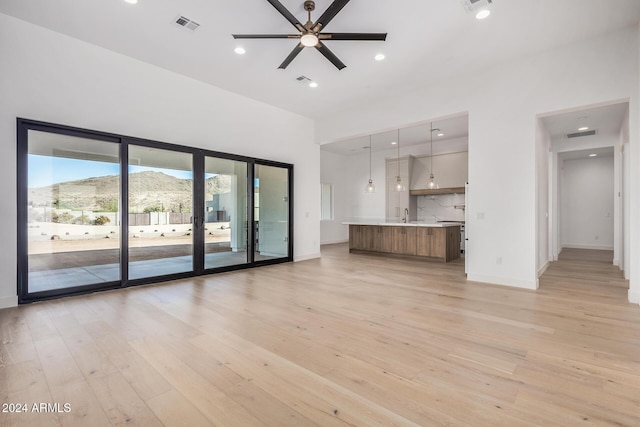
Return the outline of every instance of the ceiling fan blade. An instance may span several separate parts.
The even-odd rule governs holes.
[[[233,34],[233,39],[282,39],[280,38],[288,39],[295,38],[299,38],[302,36],[299,34],[269,34]]]
[[[320,17],[316,22],[313,28],[313,32],[319,32],[321,29],[326,27],[329,23],[342,9],[350,0],[334,0],[331,4]]]
[[[321,33],[319,36],[320,39],[325,40],[341,40],[346,41],[350,40],[359,41],[385,41],[386,39],[387,33]]]
[[[287,57],[278,68],[281,69],[286,69],[287,67],[304,48],[304,47],[300,42]]]
[[[297,29],[302,32],[305,30],[303,25],[299,22],[291,12],[287,9],[277,0],[266,0]]]
[[[341,70],[347,66],[339,59],[338,59],[336,55],[332,52],[321,42],[320,41],[316,47],[316,49],[322,54],[335,66],[340,70]]]

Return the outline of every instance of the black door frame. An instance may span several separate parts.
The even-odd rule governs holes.
[[[17,274],[17,288],[19,304],[74,295],[79,295],[104,290],[115,289],[230,271],[293,261],[293,232],[294,228],[293,205],[293,165],[286,163],[162,142],[122,135],[79,128],[22,118],[17,118],[17,253],[18,257]],[[39,131],[116,143],[120,144],[120,262],[121,281],[117,281],[29,293],[28,286],[28,130]],[[128,153],[130,145],[134,145],[183,152],[192,154],[193,168],[193,214],[192,218],[193,232],[193,271],[128,280],[128,238],[129,234],[128,177],[129,158]],[[255,231],[253,226],[248,226],[247,263],[207,269],[204,268],[205,242],[204,217],[204,160],[207,156],[239,161],[247,163],[247,217],[248,225],[254,224],[254,170],[256,164],[280,167],[288,170],[289,209],[288,216],[288,253],[286,257],[255,261],[254,254]]]

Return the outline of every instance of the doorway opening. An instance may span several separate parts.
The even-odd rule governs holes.
[[[571,271],[586,270],[599,264],[618,287],[628,287],[625,267],[628,263],[628,239],[624,232],[628,218],[628,202],[625,202],[624,188],[628,186],[628,169],[625,165],[624,158],[629,139],[629,102],[624,100],[538,115],[536,139],[537,191],[537,261],[538,277],[543,275],[552,262],[559,262]]]

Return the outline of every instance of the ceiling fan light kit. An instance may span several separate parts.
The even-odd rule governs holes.
[[[347,66],[322,42],[331,40],[350,41],[385,41],[388,33],[323,33],[322,31],[329,23],[346,5],[351,0],[334,0],[321,16],[314,23],[311,19],[311,13],[315,8],[315,2],[311,0],[304,1],[304,8],[308,14],[307,23],[303,25],[296,17],[277,0],[266,0],[298,30],[300,34],[233,34],[234,39],[299,39],[299,43],[287,57],[278,68],[285,69],[305,47],[312,47],[316,49],[336,67],[340,70]]]
[[[318,45],[319,40],[317,36],[315,34],[311,33],[306,33],[301,36],[301,37],[300,41],[303,46],[308,47],[314,47]]]

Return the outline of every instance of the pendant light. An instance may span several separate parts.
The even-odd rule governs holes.
[[[396,182],[394,187],[394,191],[399,192],[405,191],[405,187],[400,176],[400,157],[399,155],[400,145],[399,128],[397,131],[397,171]]]
[[[372,161],[371,163],[372,155],[372,145],[371,140],[372,138],[370,134],[369,139],[369,169],[370,169],[368,185],[367,183],[365,190],[368,193],[375,193],[375,186],[372,180]]]
[[[436,183],[433,171],[433,133],[435,129],[433,128],[433,124],[431,121],[430,126],[430,146],[431,144],[430,151],[430,176],[429,181],[427,185],[427,188],[431,190],[435,190],[439,188],[439,185]]]

